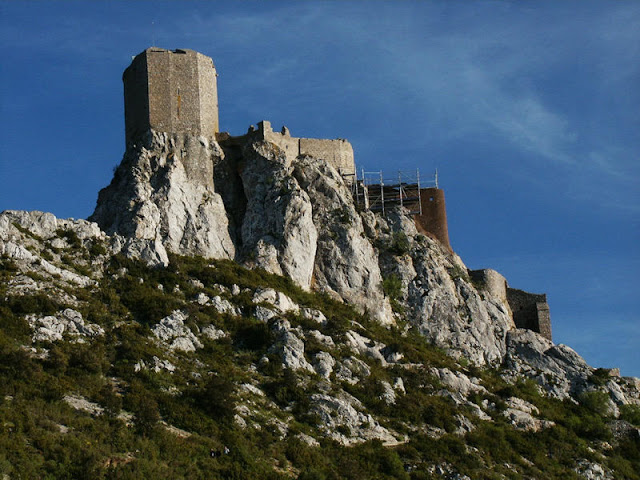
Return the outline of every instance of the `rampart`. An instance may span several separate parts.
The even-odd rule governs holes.
[[[550,313],[545,294],[534,294],[509,287],[505,278],[495,270],[484,269],[469,271],[470,276],[476,285],[493,297],[500,300],[510,309],[514,323],[516,327],[535,331],[552,341]]]
[[[507,282],[504,276],[503,276],[498,272],[492,269],[484,269],[480,270],[472,270],[468,272],[472,280],[476,285],[480,285],[484,291],[494,298],[499,300],[508,307],[507,288]]]
[[[546,294],[534,294],[511,288],[507,288],[507,299],[513,313],[513,319],[517,328],[525,328],[539,333],[550,340],[552,340],[551,324],[549,307],[547,303]]]
[[[218,116],[217,75],[212,59],[192,50],[166,50],[153,47],[147,49],[135,57],[123,74],[125,105],[125,126],[127,143],[150,129],[162,132],[175,133],[187,133],[212,137],[219,131]]]
[[[450,250],[452,250],[448,234],[448,228],[444,190],[432,187],[428,188],[420,189],[421,214],[415,215],[414,219],[418,231],[432,235]]]
[[[268,141],[277,145],[285,154],[289,163],[301,155],[307,155],[324,160],[330,164],[343,175],[350,176],[354,175],[355,171],[355,165],[353,148],[347,140],[341,139],[322,139],[300,138],[292,137],[285,126],[281,132],[273,132],[270,122],[266,121],[261,121],[258,125],[257,131],[249,135],[254,135],[261,140]]]

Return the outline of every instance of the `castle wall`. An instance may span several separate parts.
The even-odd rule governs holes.
[[[477,270],[469,271],[470,277],[476,284],[480,284],[483,290],[485,291],[494,298],[499,300],[508,306],[507,291],[507,282],[504,276],[492,269],[483,269],[481,270]]]
[[[132,140],[141,133],[151,129],[161,132],[174,133],[186,133],[211,137],[219,130],[216,73],[212,60],[208,57],[191,50],[178,50],[172,51],[155,48],[149,48],[134,58],[131,65],[124,71],[123,78],[125,93],[125,125],[127,142]]]
[[[149,129],[148,75],[146,57],[142,54],[137,56],[123,74],[125,113],[125,128],[127,141],[143,133]]]
[[[200,118],[203,133],[210,132],[207,136],[213,135],[219,131],[219,109],[217,89],[217,73],[214,65],[212,59],[204,55],[197,53],[197,76],[199,83]]]
[[[420,190],[422,215],[415,215],[414,219],[417,229],[423,233],[429,234],[434,237],[450,250],[452,250],[450,244],[448,233],[448,229],[444,191],[437,188],[426,188]]]
[[[507,288],[507,298],[513,314],[513,319],[517,328],[523,328],[531,330],[541,334],[550,340],[552,340],[550,313],[545,294],[534,294],[511,288]]]
[[[339,139],[332,140],[328,139],[315,139],[291,137],[287,130],[283,133],[273,131],[270,122],[266,121],[262,121],[258,125],[257,135],[262,139],[275,144],[282,150],[286,157],[288,162],[291,162],[300,155],[307,155],[324,160],[338,170],[339,173],[351,175],[355,173],[355,165],[353,148],[347,140]]]
[[[355,168],[353,148],[348,141],[341,139],[329,140],[331,139],[318,139],[300,138],[300,154],[312,156],[316,158],[320,158],[325,160],[336,168],[339,173],[351,175],[355,173]]]

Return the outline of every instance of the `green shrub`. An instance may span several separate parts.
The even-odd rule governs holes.
[[[391,274],[383,279],[382,286],[383,291],[385,295],[389,297],[391,300],[395,300],[399,299],[402,294],[402,282],[400,278],[395,274]]]
[[[606,384],[611,378],[608,369],[602,368],[597,368],[589,378],[590,382],[598,386],[602,386]]]
[[[392,234],[388,249],[392,253],[396,255],[404,255],[410,252],[411,244],[409,239],[406,234],[402,231],[397,231]]]
[[[629,404],[627,405],[623,405],[619,407],[620,413],[620,419],[627,421],[633,425],[640,428],[640,405]]]
[[[578,396],[578,400],[580,404],[593,413],[602,416],[608,416],[609,400],[609,396],[607,393],[598,391],[591,391],[589,392],[584,392]]]
[[[72,249],[78,249],[82,247],[82,242],[75,232],[72,230],[60,228],[56,230],[56,235],[61,238],[64,238]]]

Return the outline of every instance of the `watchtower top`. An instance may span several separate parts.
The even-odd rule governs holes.
[[[127,142],[150,129],[171,133],[188,133],[213,137],[219,130],[218,116],[217,73],[211,58],[193,50],[185,49],[168,50],[155,47],[150,47],[134,57],[131,64],[123,73],[125,105],[125,125]]]

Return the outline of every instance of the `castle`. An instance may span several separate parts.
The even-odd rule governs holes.
[[[348,183],[353,184],[357,179],[353,148],[346,139],[320,139],[292,137],[286,126],[279,132],[274,132],[269,121],[260,122],[257,129],[251,126],[245,135],[233,136],[226,132],[220,132],[217,87],[217,73],[211,58],[192,50],[183,49],[169,50],[151,47],[134,57],[131,64],[123,73],[125,112],[125,128],[127,144],[134,142],[136,138],[150,130],[175,134],[187,134],[216,139],[223,146],[239,146],[256,140],[267,141],[277,146],[284,155],[286,161],[291,162],[299,156],[307,155],[324,160],[343,176]],[[546,296],[509,288],[504,277],[492,270],[479,270],[470,272],[473,279],[479,286],[503,301],[510,309],[517,327],[533,330],[551,339],[551,326]],[[419,209],[413,212],[417,230],[436,239],[451,252],[448,232],[444,191],[438,188],[421,188],[418,184],[419,193],[414,199]],[[378,190],[384,195],[389,193],[402,195],[403,184],[400,180],[399,185],[377,185]]]
[[[138,135],[151,129],[162,132],[183,133],[212,137],[219,131],[217,85],[217,75],[212,59],[193,50],[179,49],[173,51],[152,47],[135,56],[131,64],[123,73],[125,105],[125,121],[126,139],[128,143]]]

